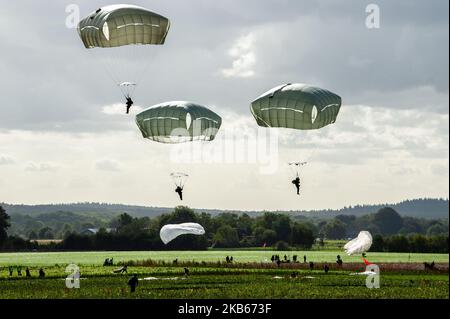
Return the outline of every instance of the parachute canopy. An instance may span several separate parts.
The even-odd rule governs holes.
[[[162,227],[160,231],[160,237],[164,244],[168,243],[177,237],[184,234],[205,235],[205,230],[200,224],[196,223],[183,223],[181,224],[169,224]]]
[[[180,143],[199,140],[204,141],[210,141],[214,139],[221,125],[222,121],[221,117],[212,111],[205,107],[194,103],[182,101],[173,101],[159,104],[151,107],[136,115],[136,123],[140,130],[144,138],[163,143]]]
[[[178,172],[173,172],[175,173],[171,173],[170,175],[172,178],[176,186],[179,187],[183,188],[189,176],[189,175],[184,173]]]
[[[307,162],[289,162],[288,164],[291,169],[291,170],[296,177],[300,176],[299,175],[300,169],[302,166],[307,164]]]
[[[79,22],[78,27],[78,33],[84,45],[87,49],[98,47],[102,48],[117,47],[129,45],[159,45],[164,44],[166,36],[170,27],[170,22],[167,18],[141,7],[133,5],[120,4],[107,6],[100,8]]]
[[[344,248],[347,254],[350,255],[357,254],[361,254],[369,250],[372,244],[372,238],[371,234],[367,231],[361,231],[358,235],[358,237],[354,239],[345,244]]]
[[[266,127],[281,127],[295,129],[306,130],[319,129],[335,122],[341,106],[341,98],[337,95],[327,90],[305,84],[287,84],[276,87],[263,94],[251,103],[251,111],[259,126]]]

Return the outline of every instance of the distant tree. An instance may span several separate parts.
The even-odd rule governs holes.
[[[410,250],[412,252],[418,252],[425,253],[429,252],[429,246],[427,238],[424,236],[419,234],[415,234],[409,238]]]
[[[121,228],[126,226],[132,223],[133,221],[133,217],[127,213],[122,213],[119,217],[119,223],[118,228]]]
[[[221,213],[215,218],[217,222],[221,225],[228,225],[234,228],[238,228],[239,218],[237,214],[229,213]]]
[[[38,239],[38,234],[33,230],[29,232],[28,237],[29,240],[34,240]]]
[[[269,229],[265,229],[262,234],[260,241],[260,243],[264,243],[268,246],[271,246],[276,242],[277,238],[277,233],[273,230]]]
[[[350,225],[355,221],[356,217],[357,216],[351,215],[338,215],[334,218],[338,220],[339,220],[347,225]]]
[[[216,242],[216,247],[223,247],[227,248],[238,247],[239,241],[238,234],[236,229],[228,225],[222,225],[217,231],[215,234],[214,239],[215,244]]]
[[[3,208],[4,207],[0,206],[0,246],[2,246],[2,245],[7,238],[8,237],[7,230],[10,226],[10,221],[9,223],[10,217]]]
[[[449,237],[448,235],[446,236],[434,236],[429,238],[428,241],[430,252],[435,253],[441,253],[448,254],[449,252]]]
[[[423,230],[423,226],[418,219],[410,217],[404,217],[403,219],[403,223],[402,227],[398,232],[401,234],[423,233],[424,229]]]
[[[386,244],[389,252],[410,252],[410,247],[408,239],[405,236],[401,235],[395,235],[386,240]]]
[[[314,243],[315,238],[314,237],[313,232],[308,226],[303,223],[295,223],[292,228],[292,232],[291,241],[292,245],[298,245],[305,249],[307,249],[311,248]]]
[[[68,224],[65,224],[59,233],[59,238],[63,238],[63,239],[65,238],[73,232],[73,231],[72,227]]]
[[[252,228],[253,222],[252,218],[248,215],[244,213],[245,214],[240,215],[237,221],[237,229],[239,238],[243,238],[252,234]]]
[[[272,229],[273,231],[273,226],[274,222],[278,219],[278,214],[277,214],[270,212],[265,212],[264,215],[256,218],[256,227],[261,227],[267,229]]]
[[[373,216],[373,220],[374,224],[378,226],[382,234],[395,234],[399,232],[403,225],[403,220],[401,216],[393,209],[389,207],[386,207],[381,209]]]
[[[370,251],[377,252],[383,252],[384,250],[384,241],[383,237],[379,234],[377,234],[373,236],[373,241]]]
[[[240,240],[239,245],[241,247],[253,247],[260,246],[257,242],[256,244],[255,237],[253,236],[247,236]]]
[[[346,235],[346,227],[344,223],[339,220],[334,219],[330,221],[323,227],[323,232],[327,239],[344,239]]]
[[[291,236],[291,220],[289,216],[285,215],[278,215],[276,219],[273,221],[271,230],[272,229],[276,234],[276,238],[279,240],[285,241],[289,241]]]
[[[378,227],[379,226],[373,223],[369,223],[366,227],[363,228],[368,231],[373,235],[381,234],[380,228]],[[356,237],[356,234],[355,235]]]
[[[449,228],[439,223],[435,223],[429,227],[428,228],[426,232],[427,236],[448,235],[449,233]]]
[[[40,230],[39,231],[38,235],[39,239],[54,239],[54,237],[53,230],[49,227],[45,227]]]

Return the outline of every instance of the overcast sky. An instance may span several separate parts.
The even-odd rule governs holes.
[[[32,204],[93,201],[170,207],[180,204],[169,175],[173,170],[189,173],[183,204],[198,208],[246,209],[264,209],[268,210],[337,208],[349,205],[392,202],[421,197],[449,197],[449,24],[447,0],[344,1],[256,0],[161,0],[132,2],[171,19],[171,27],[164,46],[144,48],[134,56],[119,51],[114,64],[106,63],[111,52],[85,49],[75,29],[67,27],[67,5],[79,5],[81,18],[111,1],[17,0],[2,3],[0,14],[0,91],[3,98],[0,107],[0,202]],[[343,104],[336,123],[318,131],[301,131],[282,129],[259,129],[249,110],[250,102],[264,92],[280,84],[296,82],[314,84],[328,89],[342,96]],[[222,116],[223,124],[215,141],[177,146],[160,144],[143,139],[133,119],[138,111],[155,104],[172,100],[187,100],[207,106]],[[110,72],[119,74],[123,71],[143,73],[135,94],[136,106],[131,115],[126,116],[120,91],[110,77]],[[301,170],[303,185],[302,197],[296,196],[288,161],[309,161]],[[380,9],[380,29],[369,29],[366,25],[366,5],[374,2]]]

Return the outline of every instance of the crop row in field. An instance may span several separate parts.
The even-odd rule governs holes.
[[[80,289],[66,289],[64,279],[66,275],[64,267],[56,266],[46,269],[47,275],[45,279],[33,278],[9,278],[3,274],[0,278],[0,298],[56,298],[195,298],[323,298],[443,298],[449,298],[448,274],[440,274],[409,272],[397,272],[381,273],[379,289],[368,289],[365,285],[365,276],[350,276],[348,271],[331,271],[327,274],[320,270],[299,270],[296,278],[291,277],[292,269],[274,269],[196,268],[190,268],[190,277],[183,277],[183,267],[129,267],[129,274],[136,273],[140,279],[137,292],[131,295],[126,284],[130,275],[113,274],[110,267],[97,267],[89,266],[81,267]]]

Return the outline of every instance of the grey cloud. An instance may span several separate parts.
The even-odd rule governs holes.
[[[7,165],[14,164],[15,162],[14,158],[10,156],[6,155],[0,155],[0,165]]]
[[[97,170],[113,172],[117,172],[121,171],[121,164],[117,161],[113,159],[103,159],[96,161],[95,166],[95,167]]]
[[[49,162],[44,162],[38,163],[30,161],[31,162],[28,162],[25,168],[25,171],[32,172],[53,172],[57,170],[59,166],[57,164]]]
[[[306,82],[324,86],[341,95],[345,104],[363,104],[407,108],[426,108],[433,112],[448,113],[448,14],[448,3],[444,1],[377,1],[381,8],[382,24],[380,30],[367,30],[364,25],[366,3],[359,1],[239,1],[213,2],[204,0],[170,1],[159,0],[151,3],[151,9],[167,16],[172,20],[172,26],[165,46],[154,56],[148,73],[139,86],[135,101],[144,107],[168,100],[191,100],[205,105],[228,106],[236,112],[250,116],[248,109],[249,102],[264,91],[284,82]],[[12,34],[8,28],[0,28],[0,40],[6,45],[0,65],[3,75],[0,79],[1,95],[9,97],[0,109],[0,128],[15,129],[49,131],[97,132],[111,130],[136,130],[133,119],[105,115],[101,112],[102,106],[123,102],[119,92],[102,68],[81,45],[76,30],[65,28],[65,7],[68,3],[47,0],[39,1],[24,0],[5,3],[0,14],[0,26],[7,25],[15,30]],[[256,59],[255,76],[248,78],[224,78],[219,71],[229,67],[233,60],[227,53],[237,38],[250,33],[256,34],[254,52]],[[79,1],[84,16],[105,2],[101,1]],[[18,40],[17,34],[27,34],[27,41]],[[146,1],[136,1],[137,5],[150,6]]]

